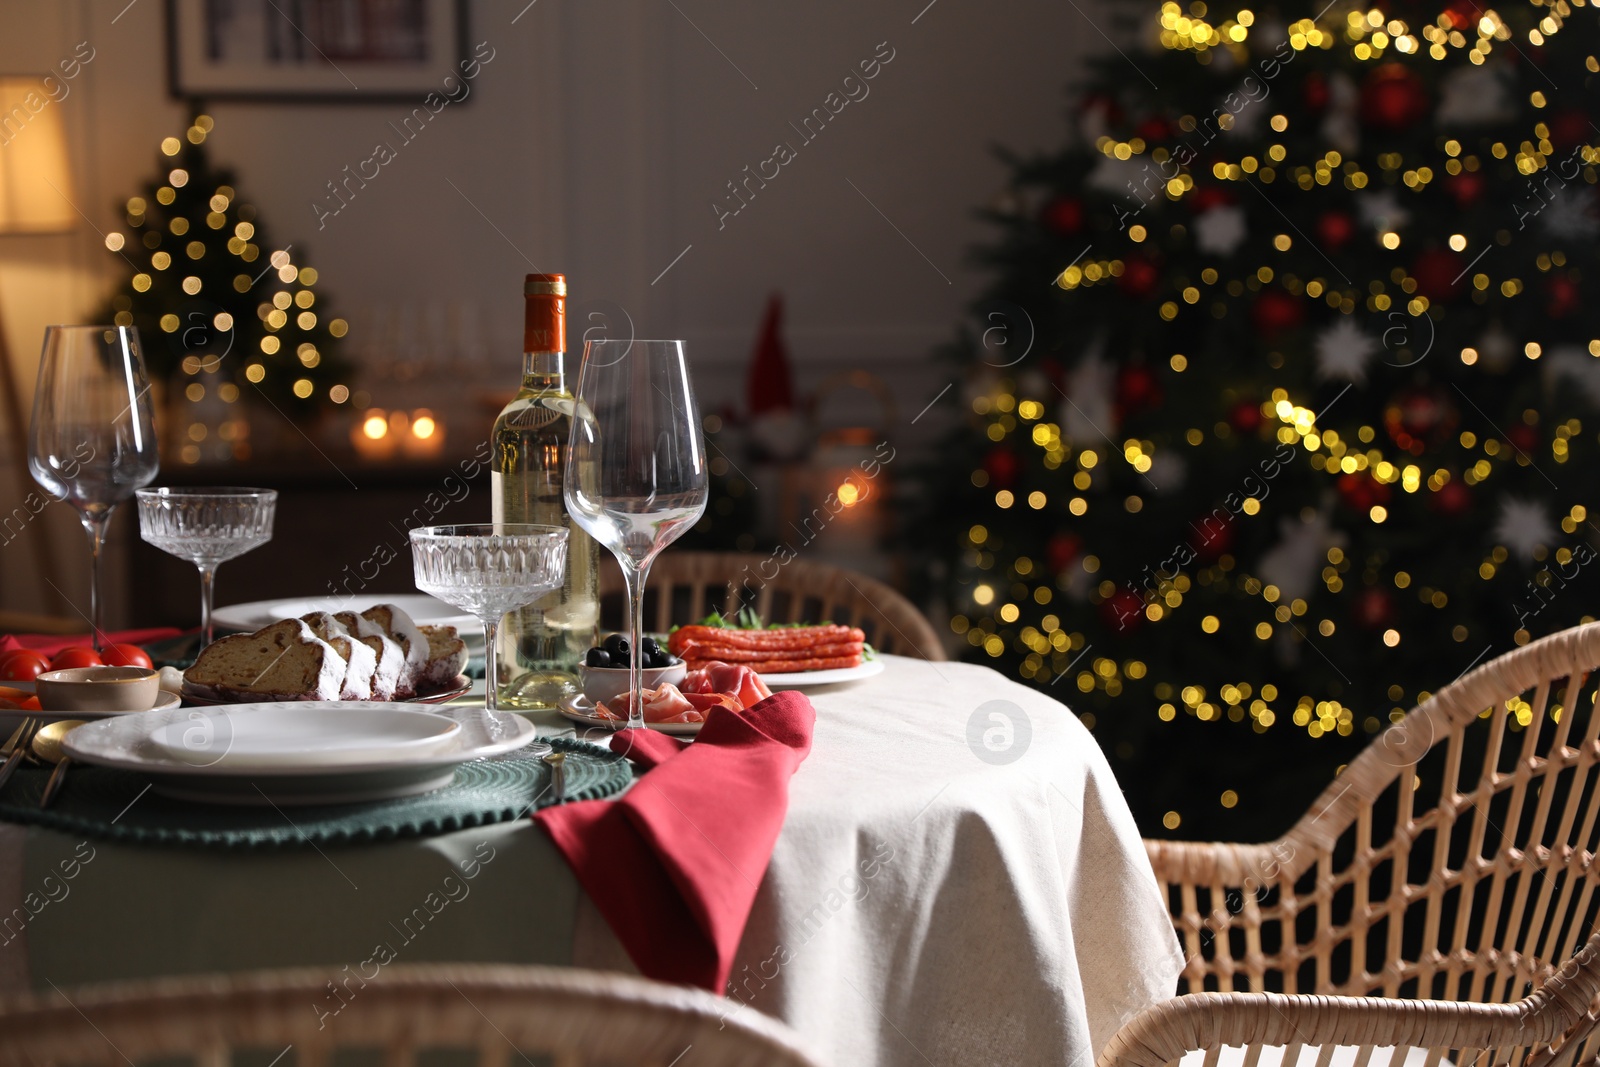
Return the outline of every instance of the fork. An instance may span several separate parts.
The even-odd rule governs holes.
[[[8,741],[5,750],[7,754],[4,764],[0,766],[0,790],[6,785],[25,755],[30,751],[33,738],[42,724],[40,719],[29,717],[24,720]]]

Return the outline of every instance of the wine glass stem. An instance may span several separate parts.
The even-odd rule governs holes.
[[[198,565],[201,581],[201,601],[202,615],[201,620],[202,648],[213,642],[213,628],[212,619],[214,580],[216,565],[203,563]]]
[[[628,706],[627,729],[642,729],[646,727],[643,714],[642,657],[641,639],[643,632],[643,597],[648,571],[648,563],[641,568],[623,564],[622,569],[628,598],[629,648],[629,692],[632,696]]]
[[[104,599],[101,584],[101,563],[106,529],[112,508],[108,507],[104,511],[83,514],[82,521],[91,541],[91,597],[90,618],[92,630],[92,647],[97,651],[102,650],[104,639]]]
[[[483,619],[485,637],[485,673],[484,678],[486,711],[499,711],[498,696],[497,632],[499,625],[499,619]]]

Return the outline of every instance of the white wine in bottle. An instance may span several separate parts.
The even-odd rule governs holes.
[[[562,586],[529,605],[506,615],[499,632],[499,700],[503,709],[546,710],[579,690],[575,669],[587,650],[597,643],[599,611],[597,546],[590,536],[569,520],[563,496],[563,483],[574,400],[564,374],[566,280],[562,274],[528,274],[525,280],[525,339],[521,388],[494,423],[491,479],[493,522],[553,524],[569,530],[566,577]]]

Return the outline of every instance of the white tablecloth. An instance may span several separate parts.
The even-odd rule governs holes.
[[[1085,1067],[1125,1019],[1173,992],[1182,960],[1165,905],[1117,783],[1091,736],[1061,703],[979,666],[889,658],[886,672],[868,682],[813,691],[818,718],[813,751],[793,780],[789,813],[743,939],[729,994],[728,1012],[754,1009],[785,1019],[839,1067],[1045,1064]],[[499,850],[480,908],[462,907],[456,935],[408,950],[408,959],[525,960],[536,943],[541,962],[566,962],[549,951],[557,938],[575,965],[631,969],[620,948],[535,826],[468,830],[427,840],[329,850],[329,859],[363,888],[351,893],[317,854],[240,856],[95,843],[98,857],[78,874],[72,897],[51,905],[0,951],[0,987],[252,966],[359,961],[388,911],[373,891],[404,901],[436,883],[450,855],[489,833]],[[74,846],[65,834],[3,827],[0,831],[0,915]],[[297,905],[280,892],[285,881],[318,880],[315,933],[287,919]],[[505,906],[519,888],[548,905],[538,914]],[[164,897],[174,920],[152,929],[152,905]],[[272,898],[254,899],[254,886],[271,887]]]

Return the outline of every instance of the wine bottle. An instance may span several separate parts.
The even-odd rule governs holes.
[[[562,495],[574,400],[564,374],[566,280],[562,274],[528,274],[525,279],[525,337],[521,388],[494,422],[491,480],[493,522],[556,524],[569,530],[566,575],[562,586],[529,605],[505,615],[499,636],[499,699],[502,707],[524,710],[548,709],[579,690],[576,668],[588,649],[597,643],[599,612],[597,546],[591,537],[569,519]]]

